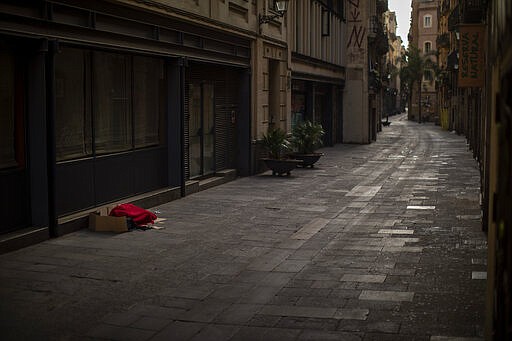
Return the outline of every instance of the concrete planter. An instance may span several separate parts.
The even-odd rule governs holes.
[[[309,167],[313,168],[315,163],[320,159],[320,157],[324,155],[323,153],[317,153],[303,154],[295,153],[291,155],[294,159],[302,160],[302,164],[299,164],[303,167]]]
[[[290,175],[291,171],[303,162],[301,160],[293,159],[274,159],[264,158],[262,159],[268,168],[272,170],[272,175],[282,176],[283,174]]]

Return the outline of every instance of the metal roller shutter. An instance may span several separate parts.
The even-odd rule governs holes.
[[[218,171],[229,168],[234,168],[236,163],[236,139],[235,130],[236,122],[233,121],[238,113],[238,81],[239,77],[238,72],[226,67],[210,64],[191,63],[187,77],[186,84],[185,107],[185,173],[186,179],[190,179],[190,157],[189,148],[188,123],[190,118],[189,111],[189,103],[190,99],[189,92],[190,84],[200,84],[208,82],[214,85],[215,125],[214,151],[215,155],[215,170]]]

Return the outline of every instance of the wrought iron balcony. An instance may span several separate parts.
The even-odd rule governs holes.
[[[436,40],[436,44],[438,48],[449,48],[450,46],[450,38],[449,33],[444,33],[440,35],[439,35]]]
[[[449,14],[450,8],[450,1],[448,0],[446,0],[442,2],[440,6],[440,12],[442,16],[445,16]]]
[[[388,0],[378,0],[376,4],[377,6],[377,14],[381,14],[387,11],[388,9]]]
[[[461,19],[463,23],[479,23],[483,20],[485,13],[486,6],[485,5],[485,0],[466,0],[460,2],[460,9]]]
[[[376,34],[378,31],[380,23],[377,16],[374,15],[370,17],[370,33]]]
[[[460,17],[459,6],[457,5],[458,6],[454,7],[448,18],[448,29],[449,31],[453,31],[457,30],[458,26],[460,22]]]

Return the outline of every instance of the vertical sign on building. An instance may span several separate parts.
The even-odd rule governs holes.
[[[347,42],[346,44],[348,60],[348,64],[361,66],[366,64],[366,46],[367,42],[366,31],[366,17],[362,11],[363,3],[359,0],[348,0],[347,9]]]
[[[483,87],[485,78],[485,65],[484,61],[485,37],[485,26],[480,24],[475,25],[471,24],[462,24],[459,26],[460,32],[459,55],[459,62],[458,83],[459,87]]]
[[[372,1],[364,0],[346,0],[346,33],[345,37],[346,59],[346,81],[343,94],[343,138],[344,142],[353,143],[370,143],[371,122],[369,107],[368,82],[368,71],[369,66],[368,57],[368,15]]]

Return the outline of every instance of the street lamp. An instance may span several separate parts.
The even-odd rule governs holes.
[[[260,14],[259,17],[259,24],[261,25],[269,22],[276,18],[281,17],[283,17],[287,10],[289,0],[275,0],[274,3],[274,11],[278,13],[268,15],[264,15]]]

